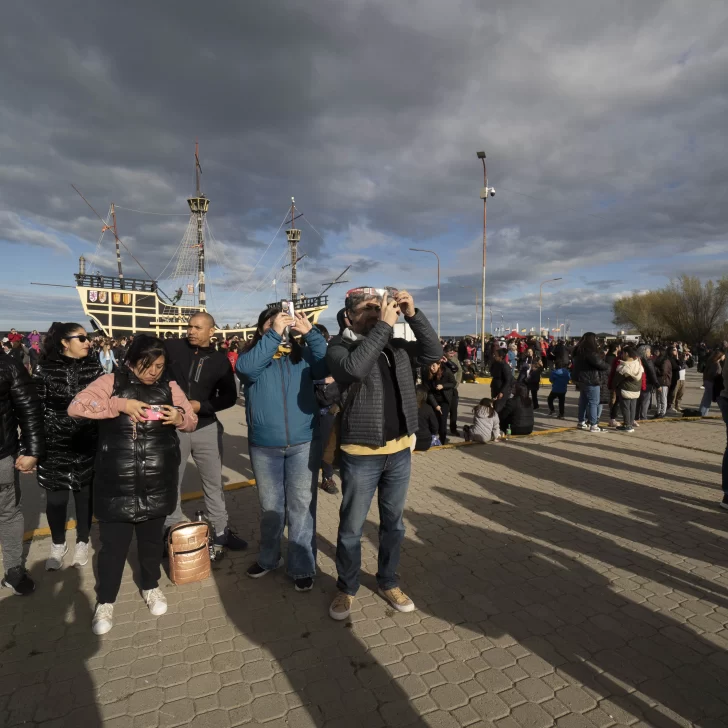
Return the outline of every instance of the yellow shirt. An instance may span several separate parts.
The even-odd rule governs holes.
[[[350,455],[385,455],[394,454],[407,449],[412,449],[416,435],[412,435],[407,435],[387,441],[384,446],[374,446],[351,444],[341,444],[340,449]]]

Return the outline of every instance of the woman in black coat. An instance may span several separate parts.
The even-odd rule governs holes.
[[[153,337],[139,334],[130,347],[124,366],[114,374],[106,374],[77,395],[67,410],[71,417],[99,421],[99,440],[94,483],[94,512],[99,522],[101,549],[98,560],[97,605],[93,620],[93,633],[104,634],[112,628],[113,606],[118,593],[132,535],[136,534],[141,574],[142,595],[152,614],[158,616],[167,612],[167,601],[158,586],[161,570],[162,548],[165,518],[175,510],[178,496],[177,483],[180,460],[179,440],[175,428],[189,432],[195,429],[198,421],[190,403],[176,383],[165,378],[166,354],[163,342]]]
[[[449,412],[456,384],[455,376],[446,365],[441,362],[434,362],[427,368],[424,380],[429,392],[427,401],[434,410],[438,418],[439,428],[439,437],[442,445],[447,443]]]
[[[46,562],[46,570],[60,569],[68,549],[66,541],[66,526],[69,497],[73,493],[76,517],[76,543],[73,561],[73,566],[82,566],[88,562],[88,545],[92,516],[92,494],[93,466],[96,453],[97,427],[95,422],[73,420],[67,414],[67,409],[75,395],[100,376],[102,369],[96,356],[90,352],[92,344],[84,328],[76,323],[53,323],[46,337],[43,354],[34,370],[33,376],[43,408],[46,455],[37,465],[37,482],[46,492],[46,514],[52,538],[49,557]]]
[[[517,383],[514,390],[514,394],[512,398],[508,400],[505,406],[499,414],[500,430],[506,434],[510,425],[512,435],[528,435],[532,433],[534,428],[534,413],[527,386],[523,383]]]

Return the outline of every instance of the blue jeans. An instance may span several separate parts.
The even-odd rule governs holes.
[[[279,562],[281,539],[287,522],[288,528],[287,574],[294,579],[299,579],[316,576],[316,521],[317,485],[321,456],[321,440],[310,442],[287,447],[262,447],[250,445],[249,450],[252,467],[256,481],[261,511],[261,533],[258,563],[263,569],[274,569]]]
[[[724,452],[722,464],[722,487],[724,494],[724,499],[728,499],[728,443]],[[728,399],[721,395],[716,399],[728,432]]]
[[[712,403],[713,387],[713,381],[704,381],[704,390],[701,402],[699,408],[701,416],[706,416],[710,409]]]
[[[342,451],[340,466],[342,485],[342,500],[336,552],[336,564],[338,575],[337,587],[341,591],[352,596],[356,594],[360,585],[359,576],[361,565],[361,541],[363,528],[375,491],[378,497],[379,521],[379,542],[377,582],[381,589],[387,590],[399,586],[396,572],[399,562],[401,545],[405,534],[403,514],[410,477],[411,451],[407,449],[391,455],[351,455]]]
[[[578,405],[578,422],[583,423],[585,421],[592,425],[597,425],[599,421],[599,413],[600,387],[599,385],[592,386],[580,384],[580,393]]]

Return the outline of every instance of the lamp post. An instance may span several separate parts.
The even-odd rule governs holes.
[[[438,337],[440,337],[440,262],[439,255],[435,251],[415,248],[408,248],[412,251],[433,254],[437,260],[437,329]]]
[[[542,328],[542,289],[544,284],[561,280],[563,279],[559,276],[558,278],[550,279],[544,281],[540,284],[539,303],[539,336],[541,336]]]
[[[483,315],[485,309],[486,269],[486,205],[488,196],[495,197],[495,191],[494,187],[488,187],[486,167],[486,155],[484,151],[477,151],[477,157],[482,161],[483,169],[483,185],[480,196],[483,201],[483,253],[482,276],[482,295]],[[485,344],[485,318],[484,314],[481,319],[481,351],[484,352]]]

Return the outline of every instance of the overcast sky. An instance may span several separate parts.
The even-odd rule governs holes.
[[[436,320],[436,269],[434,256],[409,252],[408,247],[430,248],[441,254],[442,334],[472,332],[482,264],[482,168],[475,152],[486,150],[489,182],[497,193],[488,203],[487,324],[527,327],[538,326],[539,281],[560,276],[564,280],[544,286],[543,323],[570,320],[572,335],[584,329],[611,330],[611,301],[622,293],[661,285],[682,272],[715,277],[725,274],[728,249],[728,7],[724,1],[559,1],[320,0],[316,2],[176,3],[33,0],[5,7],[0,37],[0,327],[46,328],[52,320],[84,320],[75,290],[30,286],[31,281],[71,285],[82,252],[92,268],[112,273],[115,265],[111,238],[96,251],[101,225],[69,185],[74,183],[104,217],[110,202],[159,216],[119,209],[120,236],[153,277],[159,275],[175,252],[187,225],[185,198],[194,191],[193,141],[200,140],[204,192],[211,198],[209,222],[214,235],[209,303],[220,322],[251,321],[274,295],[286,239],[282,232],[269,247],[293,194],[302,212],[302,291],[312,294],[350,263],[349,283],[331,290],[335,303],[322,321],[331,322],[346,289],[356,284],[407,287],[425,312]],[[125,254],[126,276],[145,276]]]

